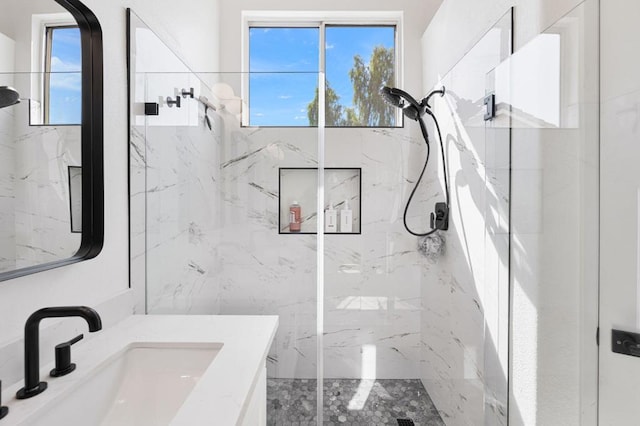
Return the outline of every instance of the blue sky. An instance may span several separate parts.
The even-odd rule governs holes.
[[[255,126],[267,125],[276,126],[308,126],[307,105],[313,100],[318,81],[319,61],[319,28],[250,28],[250,125]],[[375,46],[381,45],[387,48],[394,46],[395,32],[394,27],[358,27],[326,26],[326,78],[340,97],[340,103],[346,106],[352,105],[353,89],[348,73],[353,65],[353,58],[357,53],[367,62]]]
[[[81,120],[81,57],[80,32],[78,28],[60,28],[54,30],[53,35],[51,58],[50,95],[50,109],[49,124],[80,124]]]

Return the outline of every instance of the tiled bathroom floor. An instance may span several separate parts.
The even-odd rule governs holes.
[[[409,380],[402,379],[380,380],[327,379],[324,383],[324,425],[398,425],[397,418],[405,418],[413,420],[415,425],[428,426],[445,425],[419,379]],[[316,424],[316,380],[294,379],[268,379],[267,388],[267,425],[272,426],[303,426]]]

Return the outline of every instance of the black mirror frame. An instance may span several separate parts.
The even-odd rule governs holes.
[[[102,30],[97,17],[80,0],[54,0],[74,16],[80,30],[82,55],[82,127],[81,131],[82,187],[82,234],[80,247],[76,253],[69,258],[0,273],[0,282],[67,265],[96,257],[102,251],[104,236],[104,161],[103,157],[104,135],[103,112],[103,53]]]

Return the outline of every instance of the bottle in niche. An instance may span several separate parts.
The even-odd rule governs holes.
[[[345,200],[343,208],[340,212],[340,233],[351,233],[353,228],[353,215],[352,211],[350,207],[349,200]]]
[[[334,207],[333,202],[330,202],[329,207],[326,211],[325,216],[325,232],[329,233],[333,233],[337,232],[337,212]]]
[[[289,217],[290,221],[289,228],[290,232],[301,232],[301,207],[297,201],[292,201],[294,202],[290,205],[289,212]]]

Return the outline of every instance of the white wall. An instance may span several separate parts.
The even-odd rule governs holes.
[[[433,86],[438,81],[438,77],[444,76],[453,66],[510,7],[515,7],[514,36],[514,49],[521,47],[567,12],[579,4],[582,0],[495,0],[487,1],[465,0],[445,0],[431,22],[424,35],[423,52],[423,59],[424,63],[423,76],[424,87],[428,88]]]
[[[640,333],[640,244],[640,174],[638,164],[640,157],[640,114],[640,63],[637,52],[640,46],[640,3],[621,0],[609,0],[601,2],[601,160],[601,252],[600,289],[601,295],[600,316],[600,425],[607,426],[637,423],[640,413],[638,382],[640,375],[640,362],[638,358],[616,354],[611,351],[611,328]]]
[[[0,283],[0,334],[3,343],[21,337],[26,317],[38,308],[46,306],[82,304],[92,305],[114,296],[128,288],[128,182],[128,150],[126,43],[125,8],[129,6],[148,19],[181,53],[184,59],[194,68],[214,69],[217,65],[217,32],[218,3],[210,0],[191,0],[187,2],[134,0],[130,1],[115,1],[85,0],[85,4],[96,14],[103,28],[104,48],[104,105],[105,219],[105,236],[104,249],[97,258],[69,266]]]

